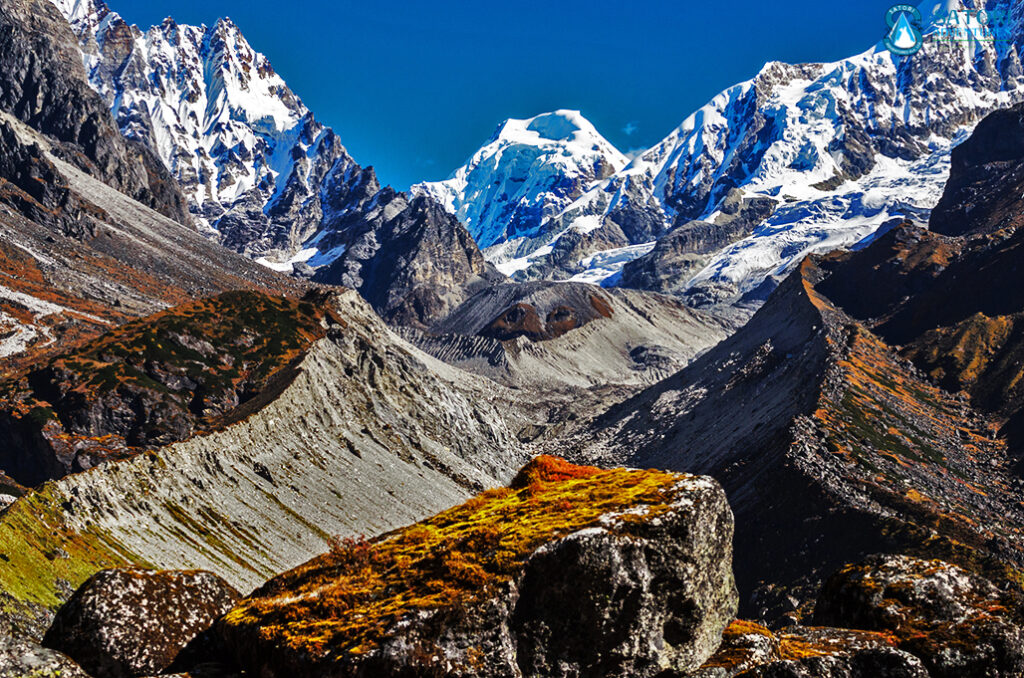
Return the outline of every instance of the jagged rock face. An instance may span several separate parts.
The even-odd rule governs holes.
[[[1022,675],[1024,668],[1024,601],[1019,592],[1001,590],[987,580],[942,561],[925,561],[904,556],[880,555],[844,568],[828,580],[815,605],[815,623],[840,624],[895,634],[900,648],[921,658],[932,677],[939,678],[986,676],[999,678]]]
[[[508,489],[493,490],[424,522],[370,542],[352,542],[268,582],[228,614],[215,628],[239,663],[257,675],[279,676],[303,673],[323,675],[484,676],[655,676],[670,668],[683,672],[698,666],[712,653],[736,605],[730,567],[731,516],[721,491],[710,479],[659,473],[577,467],[543,456],[524,469]]]
[[[27,639],[11,637],[0,640],[0,678],[50,678],[95,678],[95,676],[90,676],[68,657],[56,651],[42,647]]]
[[[702,260],[680,268],[675,286],[692,291],[689,296],[698,304],[734,303],[755,289],[768,277],[781,277],[807,255],[857,243],[896,216],[924,220],[941,193],[949,163],[949,151],[986,113],[1024,99],[1019,53],[1024,41],[1024,7],[1008,0],[981,3],[970,0],[963,7],[1007,10],[1009,31],[997,42],[974,41],[955,45],[927,40],[924,49],[912,58],[894,56],[880,46],[833,64],[768,64],[752,79],[721,92],[660,142],[610,177],[595,184],[561,213],[548,217],[539,233],[525,240],[488,243],[487,256],[509,274],[524,279],[580,276],[613,284],[624,263],[649,253],[655,241],[693,221],[714,222],[727,206],[730,192],[739,187],[748,195],[783,200],[778,210],[756,223],[764,228],[736,230]],[[946,20],[948,9],[944,3],[922,4],[925,23],[933,27]],[[472,202],[477,196],[464,189],[450,205]]]
[[[131,569],[117,569],[100,572],[84,583],[58,612],[43,641],[44,646],[63,652],[72,658],[95,678],[126,678],[159,674],[168,668],[183,649],[238,601],[240,594],[215,574],[201,571],[151,571]]]
[[[52,4],[43,0],[6,0],[0,8],[0,22],[4,29],[0,38],[0,66],[4,75],[0,84],[0,108],[60,143],[59,153],[100,179],[135,199],[180,222],[188,220],[184,201],[174,180],[151,151],[141,145],[125,140],[118,132],[104,103],[89,87],[74,36]]]
[[[343,251],[333,263],[317,271],[313,279],[318,282],[343,285],[358,290],[384,319],[394,324],[424,328],[445,317],[477,290],[504,279],[484,258],[464,228],[431,199],[424,197],[408,200],[404,194],[385,189],[374,197],[367,212],[353,214],[333,224],[331,233],[323,238],[321,246],[331,251]]]
[[[319,123],[276,73],[265,56],[254,51],[231,20],[220,20],[211,27],[180,25],[170,20],[144,31],[129,25],[100,0],[54,0],[79,38],[92,85],[114,112],[121,132],[153,149],[181,185],[194,219],[204,228],[213,229],[227,247],[254,256],[264,255],[286,262],[334,215],[355,207],[378,188],[372,169],[362,169],[350,157],[333,131]]]
[[[1024,191],[1024,104],[990,114],[977,126],[969,141],[953,150],[950,177],[942,197],[933,211],[929,224],[930,230],[947,235],[959,236],[974,233],[986,233],[1021,225],[1021,204]]]
[[[82,241],[95,236],[97,225],[107,215],[72,192],[64,178],[47,158],[38,145],[25,146],[10,123],[0,123],[0,175],[6,180],[0,199],[27,219],[50,229],[56,233]]]
[[[0,413],[0,468],[26,485],[34,485],[111,460],[165,445],[226,425],[243,406],[268,400],[294,377],[294,365],[314,341],[323,337],[331,326],[345,324],[329,307],[325,294],[302,302],[251,292],[232,292],[207,300],[193,302],[117,328],[102,337],[0,385],[5,403]]]

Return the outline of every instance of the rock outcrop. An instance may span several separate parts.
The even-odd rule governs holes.
[[[919,659],[895,647],[896,642],[892,636],[883,633],[827,627],[790,627],[775,633],[761,625],[738,619],[726,628],[720,648],[698,671],[688,674],[687,678],[820,678],[931,678]]]
[[[896,638],[899,648],[920,658],[933,678],[963,678],[974,677],[1008,678],[1024,674],[1024,600],[1019,591],[1001,590],[988,580],[941,561],[927,561],[904,556],[878,555],[843,568],[829,579],[818,598],[814,613],[815,623],[836,624],[888,633]]]
[[[967,233],[993,232],[1003,228],[1019,226],[1023,223],[1018,207],[1024,186],[1024,104],[1019,104],[1008,109],[997,111],[988,116],[978,124],[969,142],[959,146],[952,151],[950,176],[942,196],[932,213],[929,224],[930,230],[946,235],[963,235]]]
[[[669,669],[683,672],[697,667],[713,652],[735,608],[736,596],[731,573],[731,514],[720,489],[711,479],[651,471],[610,470],[574,466],[543,456],[523,469],[509,488],[488,491],[466,503],[423,522],[368,542],[354,540],[336,545],[331,552],[271,580],[224,617],[215,628],[238,663],[256,675],[409,676],[657,676]]]
[[[170,667],[179,653],[237,602],[241,595],[219,577],[204,571],[153,571],[129,569],[101,571],[83,584],[60,610],[43,640],[43,645],[68,655],[95,678],[133,678],[161,673]]]

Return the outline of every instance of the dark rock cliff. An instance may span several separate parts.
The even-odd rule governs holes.
[[[122,138],[104,101],[89,87],[75,36],[55,6],[46,0],[3,0],[0,8],[0,108],[60,143],[58,153],[72,163],[142,203],[181,223],[187,223],[189,218],[185,202],[175,181],[154,153],[142,145]]]

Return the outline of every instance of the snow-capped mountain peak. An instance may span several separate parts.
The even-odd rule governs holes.
[[[508,119],[501,124],[486,144],[445,181],[417,184],[412,191],[431,196],[460,218],[481,247],[535,235],[549,218],[559,213],[589,189],[594,183],[619,171],[628,163],[627,158],[602,136],[579,111],[558,110],[526,119]]]
[[[688,117],[664,139],[606,178],[594,183],[556,214],[546,213],[534,229],[520,233],[513,223],[529,200],[499,186],[488,190],[502,138],[514,138],[520,127],[500,132],[448,181],[426,186],[478,235],[488,257],[506,273],[521,279],[545,278],[585,280],[615,284],[628,261],[646,256],[644,280],[661,279],[661,290],[686,294],[696,304],[731,302],[759,287],[766,278],[778,278],[809,253],[853,245],[895,217],[925,221],[945,182],[951,149],[990,111],[1024,99],[1024,73],[1019,56],[1024,42],[1024,4],[1007,0],[927,0],[919,5],[926,40],[920,52],[907,58],[890,53],[881,42],[862,53],[834,63],[804,64],[766,63],[753,78],[726,89]],[[975,10],[982,7],[1005,20],[995,41]],[[672,245],[653,253],[657,239],[682,228],[691,232],[673,238]],[[954,37],[967,40],[947,40],[951,21],[957,24]],[[670,259],[676,267],[666,273],[663,264]],[[487,211],[496,200],[502,209]]]
[[[221,18],[211,26],[180,24],[169,18],[145,31],[126,22],[101,0],[52,0],[69,22],[79,39],[91,84],[108,103],[123,134],[151,147],[179,181],[198,226],[230,248],[271,261],[291,261],[337,214],[350,208],[346,199],[363,200],[376,189],[376,178],[356,164],[333,132],[319,123],[273,68],[266,56],[254,50],[232,20]]]

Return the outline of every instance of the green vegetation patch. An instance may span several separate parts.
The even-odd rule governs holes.
[[[0,587],[14,600],[7,605],[23,603],[54,609],[63,602],[68,586],[75,588],[95,573],[103,569],[131,564],[146,565],[109,535],[96,528],[80,532],[69,527],[64,519],[64,501],[54,486],[48,483],[15,502],[0,515]]]

